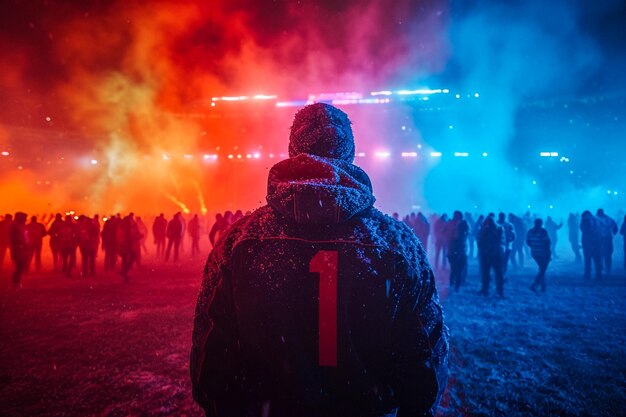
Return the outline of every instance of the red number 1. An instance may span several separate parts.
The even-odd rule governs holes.
[[[319,366],[337,367],[337,287],[338,251],[319,251],[310,262],[310,272],[319,274]]]

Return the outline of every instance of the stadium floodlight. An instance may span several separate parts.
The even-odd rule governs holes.
[[[379,158],[387,158],[391,155],[390,152],[386,151],[377,151],[376,153],[375,151],[375,156]]]
[[[551,155],[551,153],[549,152],[540,152],[540,156],[543,157],[550,157]]]
[[[468,157],[469,155],[469,153],[467,152],[455,152],[454,155],[456,157]]]
[[[559,155],[559,153],[557,152],[550,152],[550,156],[553,157],[558,157]]]
[[[417,152],[403,152],[402,151],[401,156],[406,158],[411,157],[409,158],[414,158],[418,156]]]
[[[253,158],[255,159],[259,159],[260,157],[260,153],[257,152],[253,154]]]
[[[426,95],[442,93],[442,89],[417,89],[415,90],[401,90],[396,93],[399,95],[414,95],[419,94]]]
[[[392,92],[387,90],[382,90],[384,91],[379,91],[371,92],[370,95],[373,96],[383,95],[387,96],[392,95]]]
[[[276,107],[300,107],[304,106],[308,104],[313,104],[313,102],[308,100],[296,100],[294,101],[293,101],[276,102]]]
[[[269,95],[259,94],[254,96],[253,95],[253,99],[258,100],[267,100],[276,99],[277,97],[277,95]]]
[[[442,153],[440,152],[431,152],[430,155],[432,157],[441,157],[442,155]]]

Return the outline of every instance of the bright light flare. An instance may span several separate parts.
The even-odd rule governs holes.
[[[442,153],[440,152],[431,152],[430,155],[432,157],[441,157],[442,155]]]
[[[8,156],[11,154],[7,151],[2,151],[1,154],[3,156]]]
[[[402,157],[407,158],[416,158],[418,156],[417,152],[402,152],[401,155]]]
[[[267,100],[276,99],[277,97],[277,95],[269,95],[259,94],[254,96],[253,95],[253,99],[258,100]]]
[[[455,152],[454,155],[456,157],[468,157],[469,155],[469,153],[467,152]]]
[[[375,151],[375,156],[378,158],[384,159],[390,157],[390,152],[386,151],[377,151],[376,153]]]

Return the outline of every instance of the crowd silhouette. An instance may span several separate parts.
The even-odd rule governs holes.
[[[620,234],[624,241],[624,269],[626,269],[626,214],[620,225],[602,209],[598,209],[594,215],[589,209],[580,214],[570,213],[565,223],[556,221],[550,216],[542,219],[527,212],[521,215],[500,213],[474,214],[467,212],[455,211],[450,219],[447,213],[426,215],[422,212],[410,213],[402,219],[414,232],[427,252],[436,271],[449,271],[449,288],[457,292],[465,285],[469,260],[477,259],[481,281],[480,294],[488,295],[493,275],[497,295],[503,297],[508,267],[518,270],[524,268],[526,259],[531,258],[536,262],[538,273],[529,288],[533,291],[546,291],[545,275],[551,260],[559,258],[557,247],[559,230],[566,224],[574,262],[582,263],[582,277],[586,280],[601,280],[613,272],[614,239]],[[123,216],[119,213],[104,218],[71,212],[40,216],[32,215],[27,223],[27,213],[5,214],[0,221],[0,270],[9,266],[6,258],[8,253],[13,264],[12,280],[15,287],[20,288],[24,272],[42,272],[42,253],[45,249],[44,238],[48,237],[53,271],[69,278],[76,274],[80,277],[92,277],[96,275],[98,254],[102,252],[102,271],[106,274],[117,273],[128,282],[133,265],[141,265],[143,256],[150,253],[147,243],[150,237],[154,247],[151,256],[164,262],[180,262],[185,240],[189,242],[189,258],[204,258],[207,253],[201,252],[201,241],[207,241],[208,250],[216,245],[229,227],[245,215],[241,210],[217,213],[214,217],[176,213],[168,219],[163,212],[146,222],[132,212]],[[77,255],[80,255],[80,267],[77,269]]]

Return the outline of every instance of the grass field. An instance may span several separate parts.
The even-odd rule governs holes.
[[[136,270],[131,283],[125,284],[115,275],[86,279],[66,279],[50,272],[26,277],[23,290],[10,291],[8,270],[0,273],[0,416],[203,416],[191,398],[188,365],[193,313],[203,262],[199,260],[180,266],[149,264]],[[467,286],[460,293],[447,294],[445,272],[438,274],[447,321],[451,331],[450,380],[439,411],[441,416],[618,416],[626,414],[626,276],[622,273],[596,285],[583,283],[577,266],[564,262],[552,264],[548,272],[548,292],[538,296],[527,289],[534,273],[534,266],[518,272],[510,272],[505,290],[507,299],[480,296],[476,265],[471,263]]]

